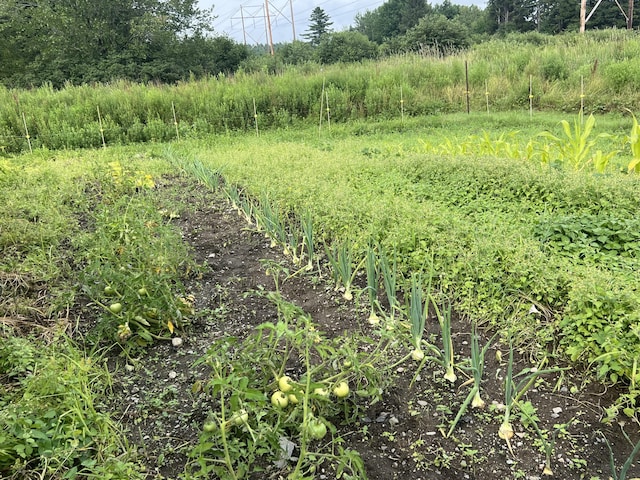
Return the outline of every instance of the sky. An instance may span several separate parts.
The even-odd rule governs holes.
[[[368,10],[373,10],[383,4],[385,0],[270,0],[268,6],[271,20],[273,43],[292,42],[295,27],[296,40],[305,40],[300,36],[307,31],[309,18],[314,7],[320,7],[326,12],[333,24],[331,28],[335,31],[341,31],[355,24],[354,19],[357,13],[364,13]],[[268,44],[268,36],[266,31],[265,10],[265,0],[199,0],[200,8],[209,8],[214,5],[213,13],[217,17],[213,24],[215,34],[226,34],[231,38],[241,43],[245,42],[249,45],[262,44]],[[464,4],[468,1],[451,1],[455,4]],[[293,23],[291,12],[293,8]],[[244,16],[244,30],[242,24]]]

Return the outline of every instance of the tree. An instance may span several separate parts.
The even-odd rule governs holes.
[[[229,45],[230,39],[213,40],[205,35],[209,30],[213,19],[212,11],[199,9],[197,0],[0,0],[0,82],[10,86],[28,86],[50,82],[57,87],[67,82],[76,83],[106,81],[118,78],[172,82],[189,76],[226,71],[239,63],[238,58],[247,54],[243,46]]]
[[[328,64],[340,62],[356,62],[368,59],[376,58],[378,51],[378,46],[361,33],[354,31],[345,31],[331,34],[324,36],[318,48],[318,57],[321,63]]]
[[[490,23],[490,33],[523,32],[530,31],[536,29],[537,11],[537,0],[488,0],[487,6],[485,11]]]
[[[426,48],[430,49],[434,49],[441,53],[447,53],[448,51],[461,49],[467,47],[470,43],[470,35],[466,26],[460,22],[457,18],[452,20],[441,14],[431,13],[421,19],[417,25],[408,31],[402,36],[398,37],[385,46],[388,51],[392,51],[396,53],[410,51],[420,51]]]
[[[320,7],[315,7],[310,16],[309,21],[309,26],[307,32],[302,35],[305,38],[314,46],[318,46],[322,39],[322,37],[330,32],[330,28],[333,23],[327,13]]]
[[[285,44],[276,51],[276,55],[284,64],[295,65],[303,64],[314,60],[314,47],[308,43],[295,40],[295,41]]]
[[[431,8],[425,0],[390,0],[373,11],[367,11],[365,14],[356,16],[356,30],[366,35],[371,40],[379,44],[403,34],[418,23],[420,19],[430,12]]]

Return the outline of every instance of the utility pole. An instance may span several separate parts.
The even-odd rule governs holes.
[[[244,43],[245,47],[247,45],[247,41],[246,32],[244,15],[243,8],[244,7],[240,6],[241,19],[243,32]]]
[[[270,17],[269,10],[269,0],[265,0],[266,26],[267,24],[268,34],[268,38],[270,49],[271,56],[274,56],[273,38],[272,33]]]
[[[598,0],[594,6],[591,10],[587,16],[586,11],[586,0],[581,0],[580,17],[580,33],[584,33],[586,26],[586,24],[602,2],[604,0]],[[632,29],[633,21],[633,8],[634,0],[629,0],[628,9],[626,13],[618,1],[619,0],[614,0],[616,4],[625,18],[626,22],[627,29]]]
[[[292,25],[293,41],[297,40],[296,39],[295,23],[294,18],[293,4],[293,0],[289,0],[290,7],[291,21]],[[629,8],[633,8],[633,1],[635,0],[629,0],[631,7]]]

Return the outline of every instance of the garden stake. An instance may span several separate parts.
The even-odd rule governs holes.
[[[100,131],[102,140],[103,148],[106,149],[106,144],[104,134],[104,130],[101,117],[99,106],[97,106],[97,111],[99,123]]]
[[[256,136],[260,137],[259,136],[258,117],[257,112],[255,98],[253,98],[254,116],[255,126],[256,132]]]
[[[176,114],[174,102],[172,100],[172,110],[174,122],[174,124],[176,132],[176,136],[179,141],[180,139],[180,137],[178,128],[178,124]]]
[[[32,146],[30,141],[30,137],[27,126],[24,112],[22,112],[23,124],[24,124],[25,132],[25,137],[27,140],[30,152],[30,153],[34,153],[32,151]]]

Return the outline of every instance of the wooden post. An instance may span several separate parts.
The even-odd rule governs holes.
[[[177,139],[180,140],[178,125],[175,108],[174,102],[172,100],[172,109],[174,124],[176,132]]]
[[[580,121],[582,125],[584,121],[584,100],[585,96],[584,91],[584,78],[585,77],[581,76],[581,84],[580,105]]]
[[[466,104],[467,114],[470,114],[470,99],[469,82],[468,67],[468,63],[466,59],[465,62],[465,72],[466,92]]]
[[[585,29],[586,21],[586,0],[581,0],[580,7],[580,24],[579,29],[580,33],[584,33]]]
[[[104,130],[102,122],[100,110],[98,105],[97,107],[97,111],[101,136],[103,147],[105,150],[106,148],[106,144],[104,134]]]
[[[24,124],[25,133],[25,137],[27,140],[27,141],[29,148],[30,153],[33,153],[32,149],[32,145],[30,139],[30,137],[26,121],[26,118],[24,112],[22,112],[23,126]]]
[[[326,102],[327,123],[329,130],[331,126],[330,109],[329,104],[328,91],[325,90]]]
[[[253,98],[254,117],[255,126],[256,132],[256,136],[260,136],[259,135],[258,118],[256,104],[255,98]]]
[[[489,95],[488,86],[488,82],[489,81],[485,80],[485,91],[486,103],[486,107],[487,115],[489,112]]]
[[[533,110],[533,102],[532,83],[532,75],[530,75],[529,82],[529,108],[530,118],[532,118]]]
[[[325,92],[325,80],[323,77],[323,82],[321,94],[321,101],[319,119],[319,133],[320,135],[322,125],[323,115],[324,102]]]

